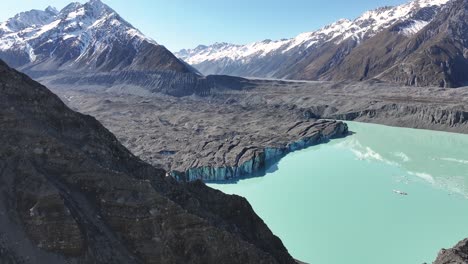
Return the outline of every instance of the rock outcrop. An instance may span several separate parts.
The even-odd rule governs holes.
[[[464,240],[460,242],[452,248],[450,249],[442,249],[439,253],[437,259],[432,263],[435,264],[467,264],[468,262],[468,239],[464,239]]]
[[[271,232],[243,198],[225,195],[207,187],[202,182],[178,183],[163,170],[155,168],[137,158],[118,142],[117,138],[92,117],[73,112],[54,95],[44,87],[0,62],[0,197],[0,263],[295,263],[284,246]]]

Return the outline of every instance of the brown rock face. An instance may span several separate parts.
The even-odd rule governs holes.
[[[92,117],[79,114],[70,110],[54,95],[38,83],[0,63],[0,211],[0,263],[267,263],[295,263],[284,247],[255,213],[245,199],[235,196],[228,196],[207,187],[201,182],[183,184],[165,176],[165,171],[153,167],[139,160],[120,144],[114,136]]]
[[[468,66],[467,53],[468,44],[467,40],[468,32],[468,3],[464,0],[456,0],[448,3],[435,17],[428,25],[415,35],[407,36],[399,33],[400,22],[369,39],[354,49],[334,68],[319,77],[323,79],[334,80],[365,80],[375,78],[382,80],[406,85],[417,86],[457,87],[468,85],[466,70]],[[307,68],[304,73],[308,73]]]

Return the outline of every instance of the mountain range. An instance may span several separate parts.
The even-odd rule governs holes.
[[[208,46],[201,45],[193,49],[185,49],[173,54],[163,46],[139,31],[108,6],[99,0],[92,0],[84,4],[71,3],[59,11],[52,7],[41,10],[33,10],[21,13],[0,24],[0,57],[10,65],[51,86],[61,86],[74,84],[87,85],[98,84],[115,88],[116,83],[120,83],[126,92],[134,93],[161,92],[173,95],[207,94],[217,83],[206,79],[202,75],[229,75],[243,77],[338,81],[360,81],[372,79],[412,86],[460,87],[468,84],[467,63],[467,15],[468,3],[464,0],[416,0],[394,7],[384,7],[366,12],[354,20],[341,19],[316,31],[303,33],[294,38],[274,41],[266,40],[245,45],[218,43]]]
[[[360,81],[370,79],[375,79],[407,85],[426,86],[459,87],[468,84],[468,74],[466,74],[467,56],[467,15],[468,3],[464,0],[415,0],[408,3],[393,7],[384,7],[366,12],[354,20],[341,19],[316,31],[301,34],[294,38],[275,41],[266,40],[245,45],[238,45],[226,43],[218,43],[208,46],[201,45],[193,49],[184,49],[174,54],[199,70],[202,74],[223,74],[250,77],[340,81],[347,80]]]

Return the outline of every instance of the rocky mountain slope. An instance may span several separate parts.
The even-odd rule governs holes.
[[[404,22],[398,23],[376,35],[352,51],[336,68],[325,74],[329,79],[340,80],[348,79],[357,80],[376,78],[387,81],[402,83],[406,85],[425,86],[431,85],[443,87],[453,87],[466,86],[468,82],[468,43],[467,39],[468,33],[468,2],[464,0],[454,0],[440,11],[429,24],[410,37],[401,37],[401,27],[406,26]],[[423,16],[426,14],[417,14]]]
[[[464,72],[466,62],[465,39],[466,20],[465,16],[467,1],[429,0],[415,0],[397,7],[385,7],[369,11],[352,21],[340,20],[317,31],[301,34],[295,38],[277,41],[268,40],[245,45],[236,45],[224,43],[218,43],[211,46],[200,46],[192,50],[182,50],[175,54],[206,74],[228,74],[241,76],[315,80],[354,80],[358,81],[375,78],[407,85],[456,87],[465,85]]]
[[[228,196],[207,187],[200,182],[186,183],[177,183],[162,170],[154,168],[138,159],[119,143],[115,137],[93,118],[71,111],[53,94],[44,87],[0,62],[0,178],[0,263],[7,263],[295,263],[279,239],[274,236],[245,200],[236,196]]]
[[[190,67],[178,59],[164,47],[144,35],[121,17],[112,9],[99,0],[92,0],[84,4],[72,3],[59,11],[50,7],[44,11],[36,10],[21,13],[0,24],[0,58],[7,62],[11,66],[29,73],[35,73],[49,74],[56,71],[81,71],[103,72],[124,70],[165,71],[172,71],[180,73],[194,72]]]

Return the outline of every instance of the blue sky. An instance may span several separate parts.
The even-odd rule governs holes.
[[[103,0],[124,18],[144,33],[173,51],[177,51],[183,48],[192,48],[200,44],[210,44],[216,42],[228,42],[242,44],[265,39],[277,39],[293,37],[302,32],[312,31],[341,18],[347,18],[352,19],[360,15],[364,11],[387,5],[396,5],[407,2],[408,0],[259,0],[118,0]],[[3,21],[19,12],[32,9],[43,9],[49,5],[62,8],[71,1],[61,0],[15,0],[2,3],[0,10],[0,21]]]

